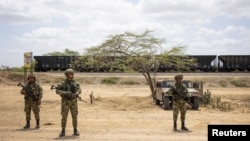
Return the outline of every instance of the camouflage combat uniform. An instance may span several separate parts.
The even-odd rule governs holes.
[[[182,125],[181,124],[181,129],[184,130],[188,130],[185,126],[186,107],[186,104],[188,91],[184,84],[180,83],[182,82],[178,83],[176,82],[174,86],[175,87],[170,88],[170,93],[172,93],[173,103],[173,114],[174,126],[174,130],[177,130],[177,122],[179,111],[180,113],[180,117]],[[181,80],[183,77],[182,75],[176,75],[175,78],[176,80],[180,77]],[[174,89],[178,91],[179,93],[180,94],[175,93],[174,90]]]
[[[77,130],[77,119],[78,111],[77,96],[81,93],[81,89],[79,83],[75,80],[73,79],[71,80],[66,79],[57,85],[56,93],[61,96],[61,117],[62,115],[61,123],[62,131],[60,135],[61,136],[65,136],[65,131],[67,120],[68,114],[70,110],[72,118],[72,123],[74,130],[74,135],[79,135],[78,131]],[[68,71],[67,69],[66,73]],[[71,71],[73,71],[72,69]]]
[[[23,86],[25,87],[21,90],[21,94],[24,94],[25,103],[24,110],[26,114],[26,120],[27,122],[24,128],[29,128],[30,126],[31,114],[31,110],[33,111],[36,121],[36,128],[40,128],[40,123],[39,125],[40,117],[40,109],[39,105],[41,104],[41,100],[43,96],[43,90],[41,86],[38,83],[34,82],[33,83],[28,81],[28,83]],[[34,96],[35,99],[34,99],[30,96],[28,96],[27,92],[23,92],[24,89]],[[31,75],[28,76],[28,79],[32,77],[35,79],[35,76],[31,74]]]

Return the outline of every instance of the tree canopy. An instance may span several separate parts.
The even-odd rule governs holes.
[[[114,35],[110,35],[107,40],[100,45],[88,48],[85,55],[83,55],[93,59],[87,59],[92,61],[97,66],[107,66],[107,68],[113,70],[119,68],[119,69],[124,68],[132,70],[137,72],[141,72],[146,79],[149,85],[152,95],[154,91],[154,86],[156,78],[156,75],[160,65],[164,65],[167,67],[172,67],[177,71],[181,71],[186,69],[191,65],[195,63],[195,59],[191,58],[184,54],[184,52],[187,46],[176,46],[167,48],[167,47],[162,46],[166,39],[157,38],[151,35],[152,31],[146,30],[142,33],[138,34],[130,32],[126,32],[122,34]]]
[[[55,51],[50,53],[44,54],[44,56],[79,56],[80,54],[76,51],[70,50],[66,48],[64,51],[64,52]]]

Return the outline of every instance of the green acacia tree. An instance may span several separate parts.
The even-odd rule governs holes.
[[[46,56],[79,56],[80,55],[79,52],[71,50],[70,51],[67,47],[63,52],[56,51],[49,53],[43,55]]]
[[[130,33],[132,32],[126,32],[122,34],[114,35],[110,35],[107,40],[100,45],[88,48],[86,51],[85,56],[91,56],[95,58],[96,62],[95,62],[97,66],[102,66],[106,65],[108,69],[114,70],[114,69],[126,66],[127,68],[132,70],[136,72],[140,72],[145,78],[150,88],[152,96],[153,96],[156,77],[160,65],[164,64],[166,66],[171,66],[177,70],[177,71],[181,71],[188,68],[186,67],[196,62],[195,60],[185,55],[184,52],[187,46],[179,46],[168,48],[163,47],[162,44],[166,41],[163,39],[156,38],[151,35],[152,31],[146,30],[140,34]]]

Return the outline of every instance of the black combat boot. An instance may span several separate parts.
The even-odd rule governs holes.
[[[188,131],[188,128],[185,127],[185,122],[183,121],[182,120],[181,129],[184,130]]]
[[[177,131],[177,122],[175,120],[174,123],[173,130],[176,131]]]
[[[65,135],[65,128],[62,128],[62,130],[59,136],[60,137],[66,136]]]
[[[78,128],[74,128],[74,133],[73,131],[74,135],[79,136],[80,135],[77,129]]]
[[[38,118],[36,121],[36,128],[40,128],[40,120]]]
[[[30,120],[26,120],[26,124],[23,128],[25,129],[30,128]]]

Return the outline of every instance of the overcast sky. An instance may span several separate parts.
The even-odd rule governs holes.
[[[164,38],[167,42],[162,46],[169,47],[176,45],[187,45],[186,54],[195,55],[250,55],[250,0],[148,0],[0,0],[0,64],[11,67],[20,67],[24,65],[24,52],[33,52],[33,56],[37,56],[56,51],[64,52],[65,48],[82,53],[85,48],[98,45],[105,41],[109,35],[121,34],[127,31],[137,33],[141,33],[147,29],[152,30],[155,37],[160,38]]]

